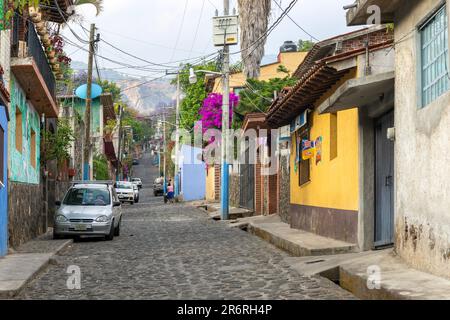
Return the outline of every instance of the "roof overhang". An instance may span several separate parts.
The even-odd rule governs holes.
[[[59,113],[57,105],[40,71],[33,58],[30,57],[26,58],[11,58],[11,70],[20,85],[26,94],[27,99],[29,99],[36,110],[40,114],[44,114],[49,118],[57,118]]]
[[[244,132],[251,129],[255,130],[266,129],[270,129],[266,122],[266,114],[264,113],[250,113],[246,115],[244,120],[243,127]]]
[[[381,20],[380,23],[382,24],[393,23],[394,21],[395,11],[399,6],[403,0],[357,0],[355,3],[357,6],[348,10],[347,13],[347,25],[350,26],[363,25],[367,25],[369,18],[375,13],[370,6],[377,6],[380,10],[381,15],[380,16]]]
[[[395,82],[395,72],[390,72],[353,79],[347,81],[335,91],[335,93],[327,99],[318,107],[318,111],[320,114],[329,113],[335,113],[341,111],[358,107],[364,107],[372,104],[378,101],[382,101],[384,97],[389,95],[394,90]]]
[[[285,95],[278,100],[269,111],[267,118],[268,125],[272,128],[278,128],[290,124],[291,120],[296,116],[307,109],[314,109],[314,106],[318,99],[335,85],[346,75],[351,72],[354,68],[338,70],[323,63],[315,66]]]

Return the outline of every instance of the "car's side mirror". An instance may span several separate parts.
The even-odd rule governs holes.
[[[55,204],[58,208],[59,207],[62,205],[62,202],[60,201],[56,201]]]
[[[120,207],[121,206],[121,202],[120,201],[118,202],[114,202],[114,207]]]

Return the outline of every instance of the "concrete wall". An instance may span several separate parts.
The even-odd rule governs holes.
[[[278,183],[279,201],[279,205],[278,212],[280,216],[282,221],[286,223],[291,224],[291,218],[289,210],[290,208],[290,165],[289,167],[290,156],[283,153],[280,157],[280,166]]]
[[[425,108],[418,108],[420,97],[417,90],[420,61],[418,54],[420,39],[417,32],[411,33],[426,16],[434,11],[441,2],[440,0],[406,0],[396,13],[395,30],[395,39],[404,39],[396,45],[396,96],[395,100],[396,136],[395,156],[396,160],[396,250],[405,260],[415,267],[432,273],[450,278],[450,151],[450,92],[446,93]],[[450,11],[450,3],[447,3],[447,10]]]

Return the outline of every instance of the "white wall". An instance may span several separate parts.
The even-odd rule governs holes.
[[[396,59],[396,149],[396,250],[403,258],[414,267],[443,276],[450,277],[450,92],[445,94],[431,104],[422,109],[418,107],[420,99],[417,74],[420,70],[418,47],[420,41],[416,27],[423,19],[439,5],[440,0],[405,0],[396,15],[395,32],[396,40],[402,39],[395,47]]]

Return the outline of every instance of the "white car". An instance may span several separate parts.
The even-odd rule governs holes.
[[[114,182],[103,182],[97,181],[93,182],[84,181],[80,182],[74,182],[72,187],[67,192],[62,202],[55,202],[58,208],[55,217],[53,235],[54,239],[59,239],[72,236],[76,237],[83,236],[103,236],[107,240],[113,240],[114,236],[120,236],[120,230],[122,218],[121,202],[119,200],[113,187]]]
[[[134,198],[135,203],[139,203],[140,197],[139,189],[138,185],[134,182],[132,182],[133,186],[134,194],[135,197]]]
[[[120,201],[123,203],[127,202],[131,204],[132,205],[134,205],[135,201],[135,187],[133,183],[124,181],[125,182],[116,182],[115,187],[115,189]]]
[[[139,189],[142,189],[143,185],[142,180],[139,178],[134,178],[130,181],[134,183],[138,186]]]

